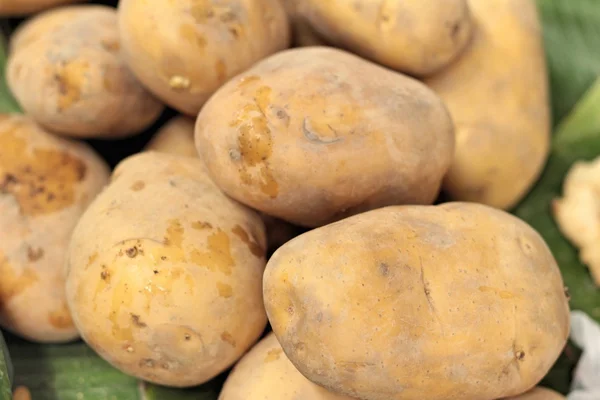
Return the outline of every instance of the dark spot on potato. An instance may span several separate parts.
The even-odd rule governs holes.
[[[233,347],[236,347],[236,343],[233,337],[229,332],[225,331],[221,334],[221,339],[229,344]]]
[[[566,299],[570,301],[571,299],[571,297],[570,292],[568,287],[564,287],[564,292]]]
[[[382,276],[387,277],[389,274],[389,266],[385,263],[380,263],[379,266],[379,272]]]
[[[147,327],[147,324],[142,321],[141,320],[140,316],[135,314],[130,314],[133,324],[138,327],[143,328]]]
[[[521,350],[519,351],[517,351],[515,355],[517,359],[517,360],[521,361],[524,360],[525,356],[525,352]]]
[[[251,240],[248,234],[240,225],[236,225],[231,231],[246,244],[253,255],[257,257],[263,257],[265,253],[265,249],[264,249],[258,244],[254,238]]]
[[[194,229],[201,230],[208,229],[212,229],[213,226],[209,223],[207,222],[197,221],[192,223],[192,228]]]
[[[289,313],[287,314],[293,315],[295,311],[293,305],[291,305],[285,310]]]
[[[28,247],[27,250],[27,256],[29,261],[31,262],[35,262],[39,260],[43,257],[45,251],[41,248],[33,249],[32,247]]]
[[[164,362],[162,363],[161,364],[161,368],[165,370],[169,370],[170,368],[168,363]]]
[[[283,350],[279,348],[275,348],[268,351],[264,361],[267,362],[272,362],[278,360],[283,352]]]
[[[100,275],[101,279],[107,283],[110,283],[110,272],[106,270],[103,270]]]
[[[135,247],[128,248],[125,252],[127,256],[131,258],[135,258],[137,256],[138,252],[138,251],[137,247],[133,246]]]
[[[184,335],[184,340],[187,341],[191,340],[191,335],[187,333],[185,334]]]
[[[134,191],[140,191],[144,189],[145,187],[145,183],[142,181],[137,181],[131,186],[131,190]]]
[[[160,272],[158,270],[154,270],[153,272],[154,274],[158,274]]]
[[[49,324],[58,329],[69,329],[75,327],[72,319],[66,302],[64,302],[59,309],[49,313],[48,318]]]

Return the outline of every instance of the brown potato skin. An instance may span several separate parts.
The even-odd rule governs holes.
[[[79,335],[73,324],[66,302],[64,287],[65,282],[63,268],[70,236],[81,214],[108,181],[109,171],[108,166],[89,146],[53,136],[26,117],[18,115],[0,114],[0,326],[28,340],[38,342],[66,342],[76,339]]]
[[[441,181],[452,159],[454,142],[452,121],[442,102],[419,81],[383,68],[344,51],[326,47],[307,47],[281,52],[264,60],[228,82],[212,97],[199,114],[196,124],[196,145],[214,180],[228,195],[262,212],[305,227],[315,227],[367,210],[393,204],[431,204],[437,196]]]
[[[541,387],[537,387],[521,395],[505,399],[508,400],[565,400],[565,397],[558,393],[552,390],[545,388]]]
[[[30,39],[26,44],[11,53],[7,62],[7,82],[12,92],[24,111],[44,127],[62,135],[81,138],[120,138],[138,133],[154,122],[165,107],[138,82],[120,57],[116,9],[105,6],[81,6],[67,13],[71,16],[57,29],[55,24],[66,16],[60,14],[33,22],[25,32]]]
[[[530,389],[545,376],[563,349],[569,334],[569,308],[560,271],[550,251],[538,233],[518,218],[497,209],[472,203],[448,203],[438,206],[395,206],[364,213],[306,233],[292,240],[277,250],[268,262],[263,281],[264,300],[270,323],[287,356],[308,379],[338,393],[370,400],[467,400],[496,399],[518,394]]]
[[[120,32],[126,61],[141,82],[161,100],[182,113],[195,117],[204,103],[225,81],[246,69],[259,60],[289,46],[290,37],[288,20],[280,0],[232,0],[225,3],[215,0],[178,0],[175,4],[170,0],[154,0],[150,2],[142,0],[121,0],[119,4]]]
[[[549,151],[551,124],[546,64],[542,34],[534,0],[470,0],[469,2],[476,25],[472,42],[458,60],[442,72],[424,82],[438,93],[450,110],[456,125],[456,156],[443,185],[444,190],[454,200],[476,202],[504,209],[510,209],[522,199],[537,180],[546,162]]]
[[[199,157],[194,142],[194,137],[195,121],[187,116],[181,115],[170,119],[165,125],[161,127],[146,146],[146,150],[155,151],[172,154],[176,154],[189,157]]]
[[[258,340],[266,325],[266,314],[262,303],[261,280],[265,264],[266,239],[263,224],[257,213],[228,198],[217,188],[204,171],[202,162],[196,158],[152,152],[145,152],[130,157],[120,163],[114,171],[111,183],[90,206],[80,220],[73,234],[67,262],[67,297],[74,321],[83,338],[100,356],[125,373],[153,383],[176,387],[194,386],[206,382],[232,365]]]
[[[45,10],[46,9],[70,3],[74,3],[81,0],[2,0],[0,3],[0,16],[4,17],[15,16],[21,16]]]

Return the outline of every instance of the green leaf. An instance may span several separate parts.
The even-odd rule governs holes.
[[[4,36],[0,34],[0,113],[20,112],[20,108],[10,92],[6,83],[5,76],[6,50],[6,45]]]
[[[0,400],[11,400],[12,398],[11,382],[12,368],[9,356],[8,350],[5,343],[1,333],[0,334]]]

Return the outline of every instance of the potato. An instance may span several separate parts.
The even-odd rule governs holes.
[[[298,5],[297,0],[283,0],[283,3],[289,18],[292,28],[292,43],[294,47],[319,46],[327,44],[314,30],[310,25],[310,23],[301,15],[297,11],[297,7]]]
[[[534,0],[470,0],[470,6],[477,26],[471,45],[457,61],[441,73],[426,81],[442,98],[449,108],[455,122],[457,147],[455,159],[444,183],[444,190],[455,200],[477,202],[504,209],[511,208],[519,202],[537,180],[549,153],[550,123],[549,98],[543,41]]]
[[[0,17],[15,16],[20,16],[37,12],[53,7],[59,6],[64,4],[73,3],[80,0],[2,0],[0,3]]]
[[[179,387],[198,385],[209,380],[229,367],[260,337],[267,323],[261,293],[261,279],[265,264],[265,235],[263,223],[257,214],[225,196],[208,177],[199,159],[152,152],[146,152],[129,158],[117,165],[112,182],[83,215],[74,232],[68,257],[67,296],[73,319],[84,340],[102,357],[125,373],[158,384]]]
[[[312,383],[303,376],[286,357],[274,333],[270,333],[249,351],[236,365],[228,377],[219,396],[219,400],[352,400],[351,398],[334,394],[319,386]]]
[[[26,339],[38,342],[60,342],[69,341],[78,337],[78,333],[73,324],[67,306],[64,288],[64,263],[71,234],[80,216],[90,202],[108,181],[109,171],[107,165],[87,145],[52,136],[25,116],[0,114],[0,326]]]
[[[452,161],[454,141],[452,120],[440,99],[421,83],[411,78],[388,70],[343,51],[325,47],[307,47],[282,52],[267,59],[225,84],[207,103],[200,113],[196,123],[196,145],[214,180],[228,195],[262,212],[302,226],[316,227],[352,214],[387,205],[410,203],[429,204],[436,198],[443,177]]]
[[[537,387],[524,394],[508,399],[506,400],[565,400],[565,397],[556,392],[552,390],[540,387]]]
[[[542,379],[560,354],[569,334],[569,307],[559,269],[550,251],[538,233],[518,218],[497,209],[473,203],[448,203],[438,206],[393,206],[361,214],[303,234],[280,247],[268,262],[264,276],[264,301],[271,326],[286,354],[303,375],[312,381],[338,393],[369,400],[491,400],[523,393]]]
[[[171,119],[156,133],[146,147],[146,150],[156,151],[166,153],[192,157],[198,157],[198,153],[195,147],[194,140],[194,129],[195,121],[187,116],[180,115]]]
[[[226,2],[214,0],[154,0],[150,2],[143,0],[120,0],[119,5],[120,29],[124,53],[128,64],[140,80],[157,96],[169,105],[183,113],[196,117],[201,107],[217,88],[228,79],[246,69],[259,60],[289,46],[289,29],[287,17],[280,0],[230,0]]]
[[[9,56],[7,68],[7,82],[13,94],[26,113],[46,128],[66,136],[92,138],[120,138],[138,133],[154,122],[164,109],[163,105],[141,86],[123,62],[120,54],[116,10],[105,6],[80,6],[76,9],[35,21],[25,27],[25,31],[17,43],[14,52]],[[27,37],[31,38],[26,45],[20,46]],[[55,23],[62,23],[61,27],[57,29]],[[69,15],[69,21],[61,21]]]
[[[311,22],[312,28],[330,42],[393,69],[417,76],[424,76],[432,74],[454,61],[466,46],[471,36],[472,24],[467,0],[387,0],[383,1],[361,0],[350,1],[344,0],[297,0],[297,11]]]

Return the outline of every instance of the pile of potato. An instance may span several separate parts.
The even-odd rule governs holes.
[[[121,0],[117,8],[55,0],[2,0],[0,16],[33,14],[12,34],[6,79],[25,115],[0,114],[0,326],[27,339],[42,342],[65,342],[81,337],[98,354],[124,373],[161,385],[187,387],[202,384],[232,367],[220,400],[302,399],[429,400],[561,399],[560,395],[536,386],[556,361],[569,335],[569,301],[556,261],[538,232],[506,211],[518,203],[535,183],[548,157],[550,132],[547,75],[535,0],[151,0]],[[114,140],[140,134],[157,120],[166,107],[181,113],[158,131],[144,151],[126,158],[113,170],[82,139]]]

